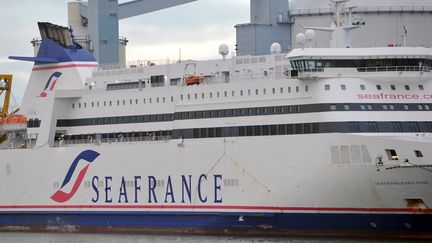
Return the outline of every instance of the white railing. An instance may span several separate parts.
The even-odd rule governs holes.
[[[355,14],[356,13],[380,12],[432,12],[432,7],[430,6],[366,6],[362,7],[358,7],[354,8],[352,12]],[[300,9],[290,10],[289,13],[290,16],[303,15],[309,15],[330,14],[332,9],[328,8],[313,8],[311,9]]]
[[[104,138],[96,139],[92,138],[82,139],[70,139],[58,140],[54,142],[54,147],[64,147],[83,144],[83,145],[90,144],[100,145],[101,144],[117,144],[124,143],[147,142],[166,142],[172,139],[172,136],[144,136],[142,137],[126,137],[108,138]]]
[[[384,66],[382,67],[368,67],[358,68],[356,69],[360,72],[431,72],[431,67],[425,67],[427,66],[422,67],[416,66]]]

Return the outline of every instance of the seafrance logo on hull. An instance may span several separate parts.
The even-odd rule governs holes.
[[[168,175],[163,178],[150,175],[146,176],[137,175],[133,176],[128,176],[121,175],[117,177],[109,176],[94,175],[91,180],[89,187],[92,195],[89,199],[92,203],[103,203],[107,204],[116,203],[133,203],[137,204],[144,203],[144,198],[150,204],[154,204],[162,202],[169,204],[179,203],[184,204],[190,204],[194,202],[205,203],[222,203],[222,186],[223,178],[222,174],[212,174],[204,173],[196,176],[190,174],[176,175],[178,176]],[[92,150],[85,150],[78,155],[72,163],[66,175],[60,188],[50,198],[59,203],[64,203],[69,201],[76,193],[82,183],[91,163],[99,157],[99,153]],[[88,163],[84,168],[79,171],[76,179],[73,183],[72,188],[69,192],[64,192],[64,187],[71,183],[71,179],[75,172],[77,166],[82,159]],[[162,187],[157,190],[158,185]]]
[[[91,150],[87,150],[82,152],[75,158],[68,171],[65,177],[60,189],[55,192],[51,197],[51,199],[57,202],[62,203],[69,201],[74,195],[77,191],[83,180],[91,163],[100,155],[98,152]],[[62,189],[70,182],[71,178],[75,171],[78,164],[81,160],[87,161],[88,163],[79,173],[77,178],[73,184],[73,186],[70,192],[64,192]]]
[[[49,78],[47,81],[44,89],[40,94],[41,97],[46,97],[48,92],[53,90],[58,80],[62,74],[61,72],[54,72]]]

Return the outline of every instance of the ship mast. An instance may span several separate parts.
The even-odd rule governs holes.
[[[333,16],[331,22],[331,27],[307,27],[300,25],[305,29],[309,29],[319,31],[329,32],[330,36],[330,48],[351,48],[351,31],[361,27],[361,25],[353,25],[351,19],[351,10],[354,8],[346,9],[346,3],[351,0],[330,0],[331,11],[333,12]]]

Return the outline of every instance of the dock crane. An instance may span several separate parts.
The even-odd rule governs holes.
[[[10,101],[12,84],[12,80],[13,76],[11,75],[4,75],[0,74],[0,96],[4,93],[5,93],[4,102],[3,101],[3,106],[0,112],[0,120],[4,120],[7,118],[8,114],[9,107]]]

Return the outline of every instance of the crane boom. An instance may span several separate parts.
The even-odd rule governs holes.
[[[12,77],[14,76],[10,75],[0,74],[0,94],[5,93],[5,95],[2,109],[0,112],[0,119],[4,119],[7,117],[9,108],[11,94],[12,82]]]

